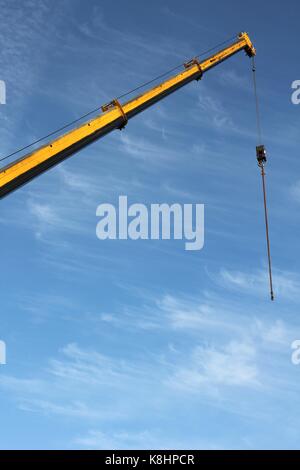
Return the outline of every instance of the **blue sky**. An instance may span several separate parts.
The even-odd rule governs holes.
[[[248,31],[257,49],[257,69],[264,138],[270,158],[267,175],[276,303],[269,300],[260,178],[255,157],[255,112],[249,59],[240,53],[217,68],[131,121],[124,131],[111,134],[1,201],[1,319],[0,338],[7,344],[7,364],[0,367],[1,448],[115,449],[148,448],[298,448],[300,368],[291,363],[291,342],[300,337],[299,312],[300,291],[299,230],[300,179],[299,146],[300,106],[291,105],[291,82],[299,78],[299,5],[298,1],[262,3],[176,1],[101,1],[0,1],[1,79],[7,83],[7,104],[0,106],[1,155],[5,154],[41,136],[101,104],[243,30]],[[185,252],[182,241],[101,241],[96,238],[96,208],[101,202],[116,203],[120,194],[126,194],[131,203],[205,203],[205,245],[202,251]]]

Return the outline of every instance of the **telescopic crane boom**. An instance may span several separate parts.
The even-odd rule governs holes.
[[[18,188],[91,143],[115,129],[122,129],[131,118],[193,80],[199,80],[204,73],[240,51],[244,50],[249,57],[253,57],[256,51],[247,33],[240,33],[235,41],[227,47],[210,56],[200,63],[197,59],[193,59],[185,64],[181,72],[134,98],[122,104],[117,99],[102,107],[103,113],[45,145],[0,169],[0,199]]]

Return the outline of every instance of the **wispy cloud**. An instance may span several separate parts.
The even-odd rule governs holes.
[[[62,16],[60,12],[56,11],[55,19],[50,22],[48,20],[51,14],[52,2],[45,0],[42,4],[35,0],[30,0],[24,3],[17,0],[9,2],[1,0],[0,4],[1,14],[1,25],[0,38],[3,45],[0,52],[1,66],[1,78],[5,80],[7,88],[7,104],[2,111],[5,117],[1,124],[1,131],[3,135],[1,141],[1,156],[15,150],[17,146],[21,146],[22,142],[16,143],[16,134],[22,138],[24,130],[29,138],[22,141],[28,143],[37,137],[37,130],[32,127],[30,121],[32,115],[27,105],[33,94],[40,91],[39,79],[48,65],[47,57],[54,40],[58,37],[57,27]],[[47,29],[43,28],[47,21]]]
[[[11,392],[16,396],[20,409],[29,412],[35,412],[67,416],[75,418],[90,420],[99,420],[120,418],[124,413],[124,409],[116,406],[112,397],[116,397],[117,389],[125,391],[135,386],[130,380],[137,381],[139,376],[145,381],[145,376],[137,366],[124,361],[111,358],[92,350],[85,350],[74,344],[69,344],[61,350],[63,359],[51,359],[46,370],[41,371],[41,379],[16,378],[12,376],[2,375],[0,381],[0,387]],[[72,394],[74,399],[69,400]],[[111,394],[109,399],[109,389]]]
[[[300,202],[300,181],[295,182],[290,188],[290,194],[293,199],[297,202]]]
[[[108,433],[96,430],[90,430],[87,435],[83,437],[79,437],[75,439],[75,443],[81,447],[91,449],[99,449],[97,450],[106,449],[132,449],[133,447],[137,449],[156,448],[161,448],[161,443],[158,447],[152,444],[154,439],[153,433],[148,431],[144,431],[139,433],[130,433],[125,431]]]
[[[255,387],[259,386],[259,373],[256,362],[256,348],[250,343],[232,341],[223,348],[215,348],[199,346],[194,349],[186,365],[182,365],[168,380],[169,385],[177,389],[185,389],[192,392],[199,393],[211,393],[216,397],[220,392],[220,388],[224,394],[223,387],[231,386],[244,387]]]
[[[260,297],[266,294],[266,290],[268,287],[268,276],[267,269],[253,272],[232,271],[230,270],[222,269],[220,272],[220,282],[227,287],[244,293],[247,292],[255,296],[259,296]],[[299,299],[300,285],[300,279],[297,273],[276,269],[274,271],[274,288],[277,296],[280,299],[295,301]]]
[[[260,421],[265,419],[268,414],[277,414],[276,401],[281,400],[287,386],[296,395],[299,387],[288,368],[290,340],[296,330],[279,318],[258,317],[250,304],[248,311],[241,313],[236,303],[222,299],[208,292],[198,298],[186,298],[169,294],[162,297],[151,296],[142,300],[140,308],[127,307],[118,313],[103,312],[88,318],[84,316],[82,320],[86,326],[87,319],[97,336],[96,321],[112,334],[115,328],[121,329],[131,336],[143,332],[145,339],[154,332],[161,345],[153,350],[138,349],[138,353],[125,358],[122,349],[110,354],[101,353],[101,348],[85,348],[71,342],[62,348],[56,356],[51,358],[46,367],[41,370],[38,378],[18,378],[7,375],[1,375],[0,387],[9,391],[23,411],[71,418],[95,424],[90,432],[85,436],[75,438],[75,444],[90,448],[102,448],[108,445],[113,448],[141,447],[156,443],[157,430],[151,429],[128,433],[126,429],[139,414],[141,409],[150,413],[163,413],[172,406],[177,406],[175,397],[193,406],[207,406]],[[277,370],[276,364],[287,360],[286,369]],[[118,429],[110,432],[109,423],[118,421]],[[272,403],[262,405],[268,398],[271,389],[273,396]],[[168,446],[168,440],[163,440],[160,447]]]
[[[236,89],[240,89],[244,92],[252,93],[252,89],[250,79],[250,75],[242,75],[238,73],[235,69],[227,69],[222,71],[220,74],[219,81],[223,86],[224,83],[227,87],[232,86],[236,92]]]
[[[139,431],[129,431],[125,429],[114,432],[104,432],[100,430],[92,429],[85,435],[74,440],[75,445],[80,446],[80,448],[95,449],[99,450],[104,449],[116,449],[120,450],[133,449],[188,449],[223,449],[227,447],[226,439],[218,442],[213,442],[209,441],[204,438],[200,439],[196,437],[182,438],[180,439],[168,436],[160,430],[159,425],[153,428]]]
[[[148,169],[156,165],[160,166],[163,165],[169,165],[177,159],[179,155],[176,149],[164,146],[156,143],[151,140],[144,137],[135,136],[131,136],[127,134],[123,134],[121,140],[121,151],[126,153],[132,157],[133,157],[142,163],[147,166]]]
[[[247,309],[248,315],[241,314],[239,303],[229,300],[222,290],[217,293],[213,291],[205,291],[198,296],[189,297],[167,294],[160,296],[151,295],[141,291],[139,293],[142,308],[134,306],[129,307],[123,306],[116,312],[112,311],[94,314],[92,318],[94,322],[100,322],[109,323],[113,327],[125,329],[164,330],[187,333],[196,336],[204,337],[207,339],[216,334],[224,338],[228,336],[236,338],[244,338],[247,334],[256,341],[268,341],[288,344],[289,339],[293,330],[293,326],[287,326],[281,316],[269,317],[269,311],[273,312],[271,303],[266,305],[265,301],[260,309],[257,303],[253,309],[250,301]],[[262,289],[262,294],[265,298],[265,289]],[[277,315],[281,313],[276,311]]]
[[[21,311],[28,314],[33,322],[37,324],[47,322],[52,317],[63,319],[70,318],[75,311],[76,307],[73,301],[65,296],[47,292],[48,293],[37,292],[34,294],[29,294],[23,292],[23,293],[15,296],[15,303]]]
[[[160,58],[171,57],[181,60],[190,49],[190,45],[186,42],[184,38],[179,39],[173,36],[160,34],[154,37],[149,34],[139,35],[137,33],[126,30],[121,30],[115,27],[105,16],[102,8],[98,5],[93,7],[93,20],[88,23],[82,23],[79,27],[82,33],[95,40],[114,42],[118,45],[117,54],[125,53],[128,59],[128,46],[130,46],[130,55],[141,58],[141,52],[144,54],[151,54],[151,56]]]
[[[115,133],[23,188],[0,208],[4,242],[12,235],[10,250],[3,250],[5,261],[11,266],[11,255],[19,249],[38,256],[32,290],[21,278],[25,264],[19,254],[13,266],[21,280],[11,294],[16,311],[23,313],[22,322],[31,331],[46,338],[41,349],[35,335],[25,338],[38,354],[37,364],[26,364],[21,349],[14,352],[24,366],[23,371],[15,371],[15,362],[1,370],[0,387],[23,414],[39,414],[46,423],[49,417],[63,428],[66,423],[75,447],[92,448],[189,448],[227,447],[222,422],[237,445],[243,445],[242,426],[266,432],[277,422],[283,430],[294,428],[297,437],[299,382],[298,370],[290,364],[290,342],[298,335],[297,314],[300,280],[296,273],[275,269],[274,285],[279,302],[271,306],[265,301],[268,278],[264,270],[250,271],[226,267],[207,278],[205,269],[199,270],[199,257],[188,258],[172,249],[147,245],[141,250],[128,244],[118,252],[119,245],[97,244],[95,209],[100,202],[114,202],[119,194],[128,194],[132,202],[171,199],[195,201],[208,189],[211,212],[213,192],[218,216],[224,220],[228,214],[222,194],[232,194],[233,178],[224,183],[236,160],[235,154],[224,143],[230,137],[252,137],[248,118],[244,125],[238,119],[249,115],[239,106],[235,107],[240,116],[235,118],[227,103],[233,95],[224,96],[220,83],[246,93],[246,77],[230,68],[214,78],[205,77],[196,93],[192,84],[167,102],[133,121],[125,132]],[[22,1],[0,1],[3,22],[0,37],[5,46],[0,54],[3,78],[8,82],[8,106],[4,107],[3,148],[10,147],[22,130],[25,143],[60,117],[76,116],[147,79],[190,56],[191,46],[185,36],[174,38],[172,30],[152,33],[136,28],[118,27],[101,6],[88,2],[84,7],[85,17],[78,21],[79,6],[68,0],[58,10],[51,0],[29,0],[22,11]],[[197,29],[198,23],[163,7],[168,17]],[[220,266],[212,245],[202,258],[204,264],[210,257]],[[25,334],[11,314],[14,335]],[[299,131],[288,122],[292,130],[290,145],[295,145]],[[298,202],[300,195],[297,182],[291,190],[292,197]],[[207,233],[216,232],[212,211]],[[218,421],[209,438],[209,424],[217,414]],[[228,203],[237,209],[237,199],[234,193]],[[248,213],[247,202],[238,205]],[[4,269],[4,283],[11,272]],[[228,236],[236,236],[231,225]],[[53,279],[55,290],[48,289]],[[29,233],[37,239],[25,239]],[[232,431],[236,423],[240,425],[237,431]]]
[[[206,121],[207,120],[217,128],[227,130],[233,130],[235,127],[231,118],[229,112],[227,112],[219,99],[215,98],[210,94],[203,92],[198,96],[198,106],[200,109],[200,116],[204,116]]]

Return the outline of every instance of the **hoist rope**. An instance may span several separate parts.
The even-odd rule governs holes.
[[[266,192],[265,175],[265,166],[263,160],[258,160],[258,165],[261,171],[262,183],[264,210],[265,225],[266,237],[267,250],[268,266],[269,282],[270,290],[270,295],[272,302],[274,299],[273,283],[272,274],[272,267],[270,246],[269,231],[268,215],[267,204]],[[262,146],[262,132],[260,114],[259,102],[257,89],[256,72],[256,68],[255,59],[253,55],[252,60],[252,65],[254,93],[255,98],[256,116],[257,130],[258,146]]]
[[[273,283],[272,276],[272,268],[271,257],[270,246],[269,233],[268,216],[267,205],[266,194],[265,175],[264,164],[260,164],[262,165],[259,165],[261,169],[262,183],[263,190],[264,208],[265,223],[266,233],[267,253],[268,259],[268,269],[269,277],[270,295],[272,302],[274,299]]]
[[[56,134],[77,123],[83,119],[91,115],[97,111],[101,110],[101,106],[98,107],[88,112],[76,119],[64,125],[42,137],[23,147],[18,149],[7,155],[0,158],[0,162],[5,160],[31,147]],[[116,97],[117,101],[145,87],[166,76],[184,66],[184,63],[182,63],[146,82]],[[218,49],[237,37],[235,35],[209,49],[198,54],[193,57],[198,58],[211,52],[218,48]]]
[[[262,144],[262,132],[261,125],[260,112],[258,96],[257,88],[256,73],[256,67],[255,58],[253,55],[252,60],[252,69],[253,75],[252,73],[253,80],[254,92],[255,100],[256,114],[257,132],[258,140],[258,144]]]

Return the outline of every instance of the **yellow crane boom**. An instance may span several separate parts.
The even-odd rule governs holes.
[[[242,50],[250,57],[254,56],[256,51],[247,33],[240,33],[233,43],[201,62],[194,58],[184,65],[184,69],[179,73],[156,86],[146,91],[133,99],[122,104],[117,99],[102,107],[103,113],[58,138],[0,169],[0,198],[2,198],[21,186],[78,151],[89,144],[115,129],[119,129],[125,126],[129,119],[142,111],[193,80],[199,80],[205,72]]]

